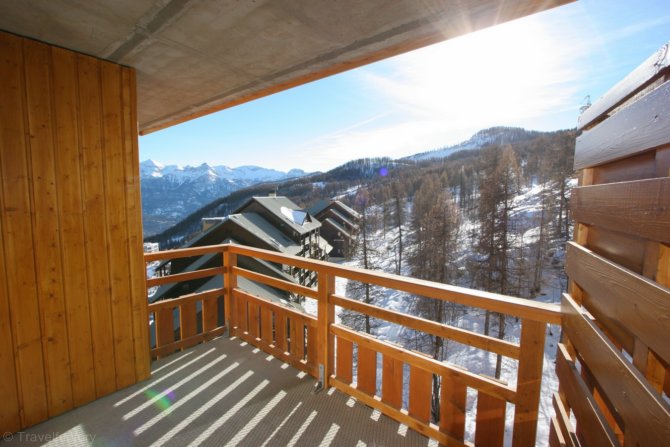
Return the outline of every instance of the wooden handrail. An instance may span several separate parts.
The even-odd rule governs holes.
[[[561,320],[560,305],[537,302],[529,300],[439,283],[376,271],[371,271],[353,267],[343,266],[324,261],[312,260],[285,255],[267,250],[231,244],[225,244],[223,248],[239,255],[255,257],[320,272],[326,272],[333,276],[363,282],[413,294],[492,311],[514,316],[552,324],[560,324]]]
[[[519,346],[513,343],[470,331],[450,326],[403,313],[392,311],[351,299],[333,295],[330,301],[335,305],[401,325],[416,330],[493,352],[515,359],[519,359]]]

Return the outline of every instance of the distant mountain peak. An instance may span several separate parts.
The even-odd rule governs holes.
[[[146,232],[150,233],[159,231],[185,217],[190,213],[218,198],[225,196],[239,189],[265,182],[274,182],[307,175],[303,170],[295,169],[286,172],[255,166],[242,166],[234,169],[224,165],[213,166],[205,162],[195,166],[164,165],[157,161],[149,159],[140,163],[140,172],[142,196],[142,205]],[[158,222],[157,226],[148,227],[147,222]]]
[[[417,161],[436,158],[443,158],[460,151],[480,149],[489,145],[496,144],[498,145],[509,144],[526,140],[539,136],[541,132],[529,130],[518,127],[495,126],[478,131],[469,139],[458,144],[430,151],[419,153],[405,158]]]

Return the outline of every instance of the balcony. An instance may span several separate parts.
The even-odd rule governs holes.
[[[449,445],[503,445],[506,429],[512,433],[512,445],[535,446],[546,324],[560,324],[560,307],[546,304],[317,261],[236,245],[222,245],[145,254],[145,262],[209,255],[221,256],[223,268],[210,268],[147,280],[147,288],[167,283],[220,277],[224,286],[148,305],[154,342],[151,379],[33,428],[29,433],[89,433],[116,440],[122,433],[128,443],[189,445],[206,441],[214,445],[245,443],[252,445],[302,444],[369,445],[380,442],[384,445],[426,445],[427,441]],[[370,305],[335,294],[335,279],[342,278],[517,317],[523,325],[519,344]],[[519,361],[515,383],[505,383],[354,330],[336,322],[336,306]],[[249,271],[236,265],[238,257],[246,256],[314,271],[318,277],[318,288],[310,288]],[[258,297],[236,286],[239,277],[297,294],[316,301],[317,316]],[[466,437],[466,397],[474,392],[477,399],[473,438]],[[439,376],[442,384],[439,396],[440,420],[431,420],[433,376]],[[506,412],[513,407],[514,414],[506,428]]]

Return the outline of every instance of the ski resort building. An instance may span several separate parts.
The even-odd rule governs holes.
[[[549,304],[335,264],[289,253],[314,248],[313,241],[295,228],[303,215],[294,214],[284,228],[299,235],[285,252],[233,243],[251,231],[207,245],[143,254],[139,178],[138,134],[145,134],[407,51],[567,3],[562,0],[529,1],[302,0],[241,2],[226,0],[0,1],[0,395],[0,431],[7,446],[31,439],[49,439],[49,445],[428,445],[428,437],[443,445],[670,446],[670,344],[670,131],[670,65],[667,45],[585,111],[579,121],[575,165],[581,179],[570,200],[577,231],[566,252],[570,289],[559,304]],[[353,300],[335,286],[340,278],[515,317],[521,326],[519,341],[504,340]],[[335,318],[337,307],[482,350],[482,356],[499,355],[516,365],[516,377],[504,382],[357,331]],[[552,392],[554,413],[549,422],[537,422],[546,351],[558,352],[555,367],[561,386]],[[279,303],[266,294],[277,289],[309,298],[314,304],[311,314]],[[278,264],[312,271],[318,280],[314,286],[294,283],[277,271]],[[147,280],[146,262],[187,263],[181,272]],[[148,303],[148,290],[171,284],[179,296]],[[563,336],[559,346],[545,345],[547,325],[560,326]],[[261,203],[253,202],[242,211],[260,215]],[[251,229],[255,222],[245,221],[219,224]],[[195,280],[203,280],[201,287],[179,289]]]
[[[309,209],[310,214],[314,215],[322,224],[321,233],[333,248],[331,255],[335,257],[344,257],[348,256],[355,245],[358,232],[361,215],[354,210],[338,200],[325,200],[319,202]]]

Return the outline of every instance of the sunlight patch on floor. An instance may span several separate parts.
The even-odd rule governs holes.
[[[141,411],[153,404],[159,402],[167,397],[174,396],[174,392],[182,386],[189,383],[218,363],[228,357],[224,354],[223,354],[212,361],[168,388],[168,389],[160,393],[155,394],[152,396],[145,402],[136,408],[122,416],[122,420],[127,420],[138,414]],[[172,397],[169,405],[159,405],[160,410],[166,410],[175,399]],[[147,390],[148,393],[154,390]]]
[[[205,357],[217,349],[213,348],[204,353],[181,366],[158,378],[151,380],[150,384],[139,389],[139,390],[114,404],[115,408],[136,397],[143,394],[148,390],[157,384],[178,373],[185,368]],[[163,366],[151,372],[153,376],[159,371],[172,364],[183,359],[184,355],[178,359]]]
[[[214,383],[232,371],[239,366],[239,363],[235,362],[227,368],[201,385],[196,389],[179,400],[166,410],[160,413],[133,431],[135,435],[139,435],[150,428],[176,410],[201,393],[206,391]],[[245,378],[253,374],[253,372],[249,371],[243,377]],[[229,386],[225,391],[232,387]],[[240,379],[237,381],[241,383]]]

